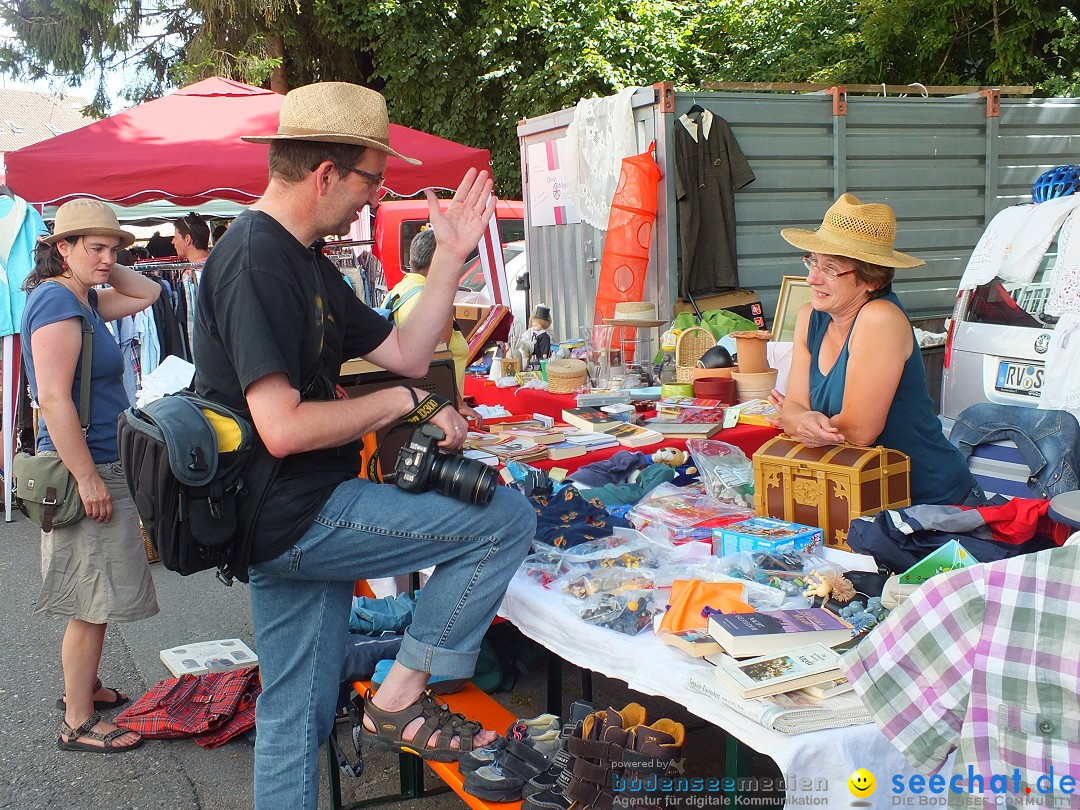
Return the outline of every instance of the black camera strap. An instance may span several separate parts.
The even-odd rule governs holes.
[[[367,479],[381,484],[384,480],[379,471],[379,461],[382,445],[388,437],[402,430],[410,430],[420,424],[428,421],[437,413],[446,407],[451,406],[451,402],[437,394],[431,392],[422,400],[418,401],[413,389],[409,388],[415,403],[414,408],[402,418],[399,422],[392,426],[378,443],[367,464]]]

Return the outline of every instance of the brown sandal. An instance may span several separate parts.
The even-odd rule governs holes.
[[[128,745],[113,745],[114,741],[120,737],[130,733],[129,729],[118,728],[106,733],[96,732],[91,729],[102,719],[100,713],[96,712],[78,728],[73,728],[64,721],[61,726],[61,735],[58,739],[58,749],[69,751],[80,751],[96,753],[114,753],[132,750],[141,746],[145,738],[139,737],[137,741]],[[101,742],[101,746],[78,742],[79,739],[89,739]],[[64,741],[64,735],[69,739]]]
[[[92,692],[93,693],[103,689],[107,689],[114,693],[115,699],[110,701],[102,700],[96,700],[93,702],[95,711],[106,711],[117,708],[126,704],[130,701],[130,697],[124,695],[117,689],[110,687],[104,687],[100,678],[98,678],[95,683]],[[66,710],[66,696],[62,696],[56,700],[56,707],[62,710]]]
[[[454,762],[462,755],[473,750],[475,736],[483,730],[480,723],[466,720],[463,714],[449,712],[449,708],[426,690],[415,703],[399,711],[393,712],[380,709],[372,703],[370,690],[364,697],[364,715],[371,720],[377,730],[373,732],[362,726],[361,740],[376,750],[412,754],[427,760],[442,762]],[[403,739],[404,729],[417,718],[423,718],[424,722],[411,740]],[[450,746],[454,737],[459,737],[459,746],[455,748]],[[428,743],[433,734],[437,734],[435,745],[431,747]]]

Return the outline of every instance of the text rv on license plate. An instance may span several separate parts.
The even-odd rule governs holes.
[[[1020,362],[1000,361],[995,386],[998,391],[1037,397],[1040,396],[1044,375],[1044,369],[1042,365]]]

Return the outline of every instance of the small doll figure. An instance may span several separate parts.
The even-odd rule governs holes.
[[[516,346],[517,353],[521,359],[523,371],[529,367],[535,357],[537,367],[540,361],[548,358],[552,355],[551,344],[551,338],[548,330],[551,324],[550,308],[543,304],[539,304],[535,309],[529,323],[529,328],[523,333]]]

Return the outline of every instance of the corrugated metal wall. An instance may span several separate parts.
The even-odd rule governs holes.
[[[830,203],[845,190],[867,200],[892,204],[900,222],[897,248],[927,260],[924,267],[899,271],[895,287],[912,318],[943,316],[951,311],[958,282],[971,251],[990,218],[1006,206],[1029,199],[1031,184],[1044,169],[1064,163],[1080,163],[1080,99],[1001,99],[1000,117],[987,116],[987,99],[979,95],[944,98],[848,96],[845,115],[833,115],[833,97],[826,94],[674,93],[674,113],[663,113],[659,88],[637,92],[634,102],[640,152],[655,138],[661,171],[667,178],[673,165],[668,149],[675,120],[697,102],[729,122],[758,179],[735,195],[740,284],[758,292],[770,323],[783,275],[805,275],[798,252],[778,235],[782,227],[816,228]],[[558,337],[570,337],[591,320],[604,233],[584,224],[526,228],[535,299],[552,302]],[[678,239],[673,184],[664,182],[645,295],[659,302],[661,312],[669,312],[677,291]],[[527,144],[562,137],[573,116],[571,109],[524,121],[519,127],[523,161]],[[523,176],[527,202],[529,179]]]

